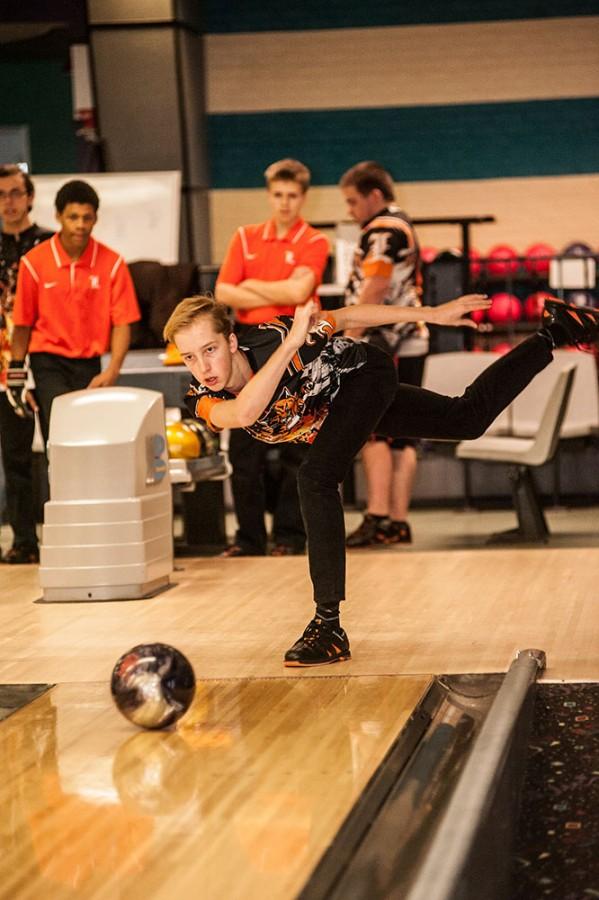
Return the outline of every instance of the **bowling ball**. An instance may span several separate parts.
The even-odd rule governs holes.
[[[541,319],[544,306],[544,302],[546,298],[551,298],[552,295],[543,291],[538,291],[528,295],[524,302],[524,310],[525,316],[528,321],[538,321]]]
[[[169,645],[161,643],[137,645],[117,659],[111,678],[111,693],[118,709],[128,720],[145,729],[159,729],[168,727],[177,721],[188,709],[192,702],[195,691],[195,676],[191,664],[181,652]]]
[[[176,459],[191,459],[200,457],[202,454],[202,445],[201,440],[197,433],[184,421],[177,421],[166,426],[166,433],[168,446],[169,456]]]
[[[490,321],[496,324],[502,324],[511,323],[519,321],[522,315],[522,307],[520,301],[515,295],[503,292],[494,294],[491,298],[492,305],[487,312],[488,317]]]
[[[561,255],[568,257],[581,257],[592,256],[593,254],[592,248],[587,244],[583,242],[572,242],[563,248]]]
[[[532,274],[545,275],[549,272],[550,257],[554,257],[556,253],[555,248],[547,244],[539,242],[531,245],[524,252],[525,259],[524,263],[526,270]]]
[[[215,455],[219,450],[219,436],[213,432],[204,424],[198,420],[185,418],[182,422],[183,426],[188,429],[196,435],[200,443],[201,451],[199,455],[204,456],[208,456]]]
[[[518,268],[517,252],[512,246],[505,244],[497,244],[489,250],[487,266],[489,273],[496,276],[506,276],[515,274]]]
[[[433,247],[428,246],[420,247],[420,258],[423,263],[427,264],[433,262],[437,255],[437,249]]]
[[[479,309],[477,310],[473,310],[470,314],[472,320],[478,324],[478,323],[482,322],[485,318],[485,310]]]

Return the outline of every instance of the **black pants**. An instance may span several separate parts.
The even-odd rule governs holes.
[[[273,514],[273,537],[275,544],[285,544],[300,552],[304,550],[306,538],[298,496],[298,469],[308,453],[308,445],[294,444],[278,444],[275,448],[257,440],[241,429],[233,429],[230,435],[229,456],[232,467],[232,490],[238,527],[235,541],[248,553],[265,554],[267,540],[265,516],[267,502],[265,482],[268,452],[274,450],[279,453],[279,482]]]
[[[33,549],[37,547],[37,542],[33,486],[32,459],[32,443],[34,431],[34,419],[23,419],[16,415],[4,391],[0,395],[0,438],[2,462],[4,468],[8,522],[13,532],[13,546],[18,548]]]
[[[536,334],[492,364],[469,386],[461,397],[448,397],[413,386],[398,384],[392,360],[378,349],[367,345],[367,362],[362,368],[345,377],[328,415],[299,471],[299,491],[308,540],[309,563],[315,601],[331,608],[345,597],[345,529],[339,486],[346,476],[354,456],[371,433],[434,440],[454,440],[473,439],[481,435],[501,412],[553,358],[548,343]]]
[[[420,386],[422,383],[426,355],[411,357],[394,357],[394,363],[396,368],[397,378],[400,383]],[[392,450],[402,450],[408,447],[416,447],[417,443],[415,440],[403,437],[399,438],[395,437],[390,438],[382,435],[372,435],[370,440],[379,441],[386,441]],[[380,348],[384,351],[384,346]]]
[[[35,382],[35,394],[39,407],[40,424],[44,442],[48,442],[51,406],[55,397],[74,391],[85,389],[94,376],[101,372],[101,357],[96,357],[85,359],[72,359],[55,354],[39,352],[30,354],[30,364]]]

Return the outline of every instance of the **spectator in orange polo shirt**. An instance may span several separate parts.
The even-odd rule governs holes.
[[[12,392],[16,414],[27,415],[26,379],[27,373],[25,359],[28,352],[36,387],[35,395],[39,408],[41,430],[47,442],[51,407],[54,397],[71,391],[114,385],[130,343],[130,324],[141,318],[130,274],[122,256],[91,237],[96,222],[99,199],[93,188],[84,181],[70,181],[61,187],[56,196],[56,218],[62,228],[58,234],[34,248],[21,258],[13,316],[14,327],[7,387]],[[111,353],[108,367],[101,372],[101,357],[109,348]]]
[[[235,310],[237,336],[242,346],[245,332],[252,326],[269,321],[280,315],[293,315],[295,308],[314,296],[328,259],[329,245],[325,236],[305,222],[301,215],[310,181],[310,172],[302,163],[292,159],[283,159],[270,165],[264,173],[272,219],[258,224],[240,227],[231,240],[216,283],[216,298]],[[235,542],[223,552],[225,556],[265,555],[267,546],[267,536],[265,527],[267,455],[279,453],[280,477],[273,513],[273,545],[271,556],[303,553],[306,539],[297,490],[297,471],[305,455],[305,446],[287,443],[277,451],[256,440],[239,428],[230,434],[229,454],[232,467],[232,490],[238,526]]]

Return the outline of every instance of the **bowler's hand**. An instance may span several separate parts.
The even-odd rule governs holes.
[[[459,327],[464,326],[470,328],[477,329],[477,324],[469,318],[468,314],[475,310],[491,308],[491,301],[485,294],[468,294],[443,304],[437,307],[433,307],[428,321],[432,324]]]
[[[94,377],[87,386],[87,389],[93,389],[103,387],[112,386],[117,382],[119,372],[114,373],[111,369],[106,369]]]
[[[294,314],[293,323],[289,333],[288,339],[297,350],[305,343],[309,331],[315,325],[317,316],[319,312],[319,306],[315,301],[309,300],[304,304],[297,307]]]
[[[33,418],[34,412],[37,408],[35,401],[30,392],[26,387],[28,370],[24,361],[11,360],[7,372],[7,398],[16,415],[23,419],[28,418]]]

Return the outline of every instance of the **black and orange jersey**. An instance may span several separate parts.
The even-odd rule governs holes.
[[[419,244],[412,224],[406,213],[394,206],[387,206],[362,226],[359,242],[355,248],[352,270],[345,292],[345,305],[358,304],[363,280],[376,275],[389,279],[384,304],[413,307],[420,306]],[[390,350],[404,356],[416,356],[428,352],[428,331],[424,324],[403,323],[367,330],[365,337],[377,335],[383,337]]]
[[[322,312],[317,324],[289,364],[275,391],[269,404],[256,422],[244,429],[253,436],[266,443],[297,442],[312,443],[327,416],[330,405],[339,390],[342,376],[362,366],[366,359],[366,350],[362,343],[334,335],[336,326],[333,312]],[[259,324],[245,332],[241,346],[254,372],[260,369],[281,344],[289,333],[293,320],[291,316],[281,316],[269,322]],[[213,392],[193,379],[185,399],[188,408],[195,417],[204,421],[214,431],[218,430],[211,422],[211,410],[215,404],[235,397],[227,391]]]
[[[13,324],[13,311],[20,258],[38,244],[52,237],[54,232],[42,228],[34,224],[17,234],[0,233],[0,383],[4,383],[6,370],[10,357],[10,352]]]

